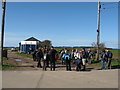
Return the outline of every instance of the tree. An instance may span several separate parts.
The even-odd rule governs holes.
[[[105,48],[105,42],[104,44],[103,42],[99,44],[100,51],[104,50]],[[91,47],[95,47],[93,48],[97,49],[97,43],[93,42],[91,45],[93,46]]]
[[[100,50],[104,50],[106,47],[105,48],[105,43],[100,43],[99,48],[100,46]]]
[[[99,57],[98,56],[97,48],[98,50],[97,45],[97,43],[94,42],[91,44],[95,51],[93,52],[96,52],[94,56],[96,57],[93,59],[97,59],[97,61]],[[105,49],[105,43],[100,43],[99,46],[99,53]]]
[[[91,47],[97,48],[97,44],[94,42],[90,44],[93,46]]]
[[[41,42],[42,46],[45,47],[51,47],[52,45],[51,41],[49,40],[45,40]]]

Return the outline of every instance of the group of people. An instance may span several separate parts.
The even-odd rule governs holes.
[[[48,48],[44,47],[46,48],[40,48],[42,47],[38,48],[38,50],[37,50],[32,53],[33,57],[34,62],[35,61],[38,61],[37,67],[39,68],[43,68],[43,70],[46,70],[47,67],[49,67],[49,63],[51,65],[50,68],[52,72],[52,70],[55,71],[55,64],[57,51],[53,48],[55,47]],[[41,62],[43,59],[43,65],[42,67]]]
[[[106,69],[111,69],[111,63],[113,55],[113,53],[107,49],[105,51],[104,49],[101,53],[101,57],[102,69],[108,68]],[[107,65],[107,67],[105,66]],[[105,64],[106,62],[106,65]]]
[[[91,58],[94,54],[95,53],[90,50],[92,49],[88,49],[82,48],[81,50],[75,49],[71,50],[71,51],[66,48],[63,49],[59,52],[56,51],[53,46],[50,48],[41,48],[41,47],[37,50],[32,53],[33,57],[33,60],[38,62],[37,67],[40,68],[44,68],[42,69],[46,71],[47,70],[46,68],[50,66],[50,70],[53,71],[51,70],[55,71],[56,65],[56,60],[59,60],[57,59],[61,60],[61,63],[65,65],[66,65],[66,69],[67,71],[71,71],[71,64],[74,64],[75,66],[75,70],[77,71],[81,71],[81,70],[85,71],[86,69],[86,64],[91,64]],[[102,69],[105,69],[105,61],[107,64],[108,70],[111,66],[111,62],[112,58],[113,55],[111,51],[108,51],[107,49],[105,50],[100,53],[101,55]],[[43,66],[41,65],[41,61],[43,61]]]
[[[64,62],[66,65],[66,70],[70,70],[71,72],[71,61],[72,61],[74,65],[75,63],[75,70],[77,71],[81,71],[82,70],[81,67],[83,67],[84,72],[86,69],[86,63],[91,64],[91,59],[90,59],[92,55],[92,53],[90,49],[89,49],[86,51],[84,47],[80,52],[78,49],[74,50],[74,48],[72,51],[66,50],[68,49],[63,49],[60,54],[60,57],[62,61],[62,65]]]

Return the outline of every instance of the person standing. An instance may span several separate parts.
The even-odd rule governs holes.
[[[75,49],[72,49],[71,54],[71,58],[73,65],[75,63],[75,59],[74,55],[75,53]]]
[[[83,70],[84,72],[86,69],[86,62],[88,57],[88,53],[86,51],[84,47],[82,50],[82,58]]]
[[[102,69],[105,69],[105,62],[107,59],[107,55],[104,49],[101,54],[101,57]]]
[[[43,71],[44,71],[48,70],[46,69],[47,65],[47,49],[44,49],[44,53],[43,60]]]
[[[66,69],[67,71],[71,71],[71,57],[70,59],[71,55],[70,53],[67,49],[65,52],[66,53],[64,53],[62,58],[65,60],[66,64]]]
[[[106,51],[107,59],[107,69],[111,69],[111,63],[113,55],[113,53],[107,49],[104,51]]]
[[[52,70],[55,71],[55,61],[56,61],[55,57],[57,52],[52,45],[50,52],[49,51],[50,55],[50,61],[51,67],[50,68],[52,72]]]
[[[81,58],[80,53],[77,48],[76,51],[74,54],[75,62],[74,60],[76,67],[75,66],[76,70],[77,71],[81,71]]]
[[[38,48],[38,50],[36,54],[37,60],[38,62],[37,67],[38,67],[42,68],[41,61],[41,60],[43,57],[43,53],[41,48]]]
[[[64,53],[65,55],[65,50],[63,48],[60,53],[60,59],[62,62],[62,66],[64,63],[64,61],[62,57]]]
[[[49,67],[50,59],[50,54],[49,53],[50,49],[51,48],[47,47],[47,54],[46,61],[47,67]]]
[[[87,51],[88,55],[87,60],[88,64],[91,64],[91,59],[92,53],[91,49],[88,49]]]
[[[36,51],[32,52],[33,61],[36,61],[37,57],[36,56],[37,50],[34,50]]]

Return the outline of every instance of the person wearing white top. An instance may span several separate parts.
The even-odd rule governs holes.
[[[76,68],[75,66],[76,71],[80,71],[81,69],[81,56],[77,48],[75,53],[74,54],[75,62]]]

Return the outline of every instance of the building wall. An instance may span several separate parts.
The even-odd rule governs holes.
[[[20,48],[20,52],[22,52],[26,53],[30,51],[31,49],[31,51],[35,51],[37,48],[38,41],[21,41],[19,45],[21,46],[19,46]]]

